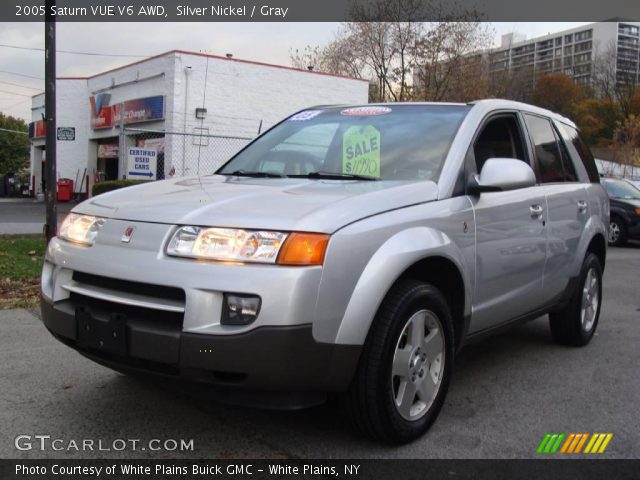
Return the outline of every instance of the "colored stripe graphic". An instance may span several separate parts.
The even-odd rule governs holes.
[[[602,444],[598,452],[599,454],[604,453],[604,452],[606,449],[613,436],[613,434],[611,433],[607,433],[605,439]]]
[[[576,435],[575,433],[571,433],[567,438],[560,451],[560,453],[566,453],[570,445],[573,441]]]
[[[598,438],[599,435],[597,434],[593,434],[587,445],[585,449],[585,453],[591,453],[591,450],[593,446]]]
[[[581,433],[582,437],[575,449],[574,453],[580,453],[584,444],[589,436],[589,434],[587,433]]]
[[[555,443],[551,449],[550,453],[556,453],[561,444],[562,440],[565,438],[565,434],[564,433],[560,433],[557,438],[556,442]]]
[[[587,446],[584,453],[604,453],[607,447],[613,436],[613,434],[609,433],[594,433]]]
[[[589,454],[600,453],[604,453],[613,436],[613,433],[595,433],[591,434],[586,432],[580,433],[568,433],[570,434],[552,432],[546,434],[541,441],[537,448],[537,454],[552,454],[556,453],[567,454],[575,454],[584,453]]]
[[[543,438],[537,449],[537,453],[551,454],[556,453],[566,435],[563,433],[547,433]]]

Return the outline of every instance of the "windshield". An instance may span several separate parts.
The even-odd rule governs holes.
[[[627,182],[622,180],[608,179],[603,179],[602,182],[604,187],[611,198],[622,199],[640,199],[640,189]]]
[[[425,180],[437,181],[450,146],[460,124],[471,107],[463,105],[403,105],[371,106],[334,108],[302,111],[290,117],[260,137],[233,158],[217,172],[218,174],[275,177],[299,177],[340,179]]]

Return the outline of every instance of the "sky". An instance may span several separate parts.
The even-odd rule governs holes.
[[[154,55],[175,49],[206,52],[219,55],[231,53],[237,58],[286,65],[290,64],[290,51],[297,49],[303,50],[306,45],[324,45],[330,41],[339,27],[339,23],[281,23],[57,23],[57,50],[65,50],[117,55],[133,55],[129,57],[81,55],[65,53],[57,53],[57,76],[87,76],[138,60],[142,57]],[[39,49],[44,48],[44,23],[0,23],[0,112],[31,121],[31,96],[44,90],[44,51],[11,48],[7,45]],[[495,45],[499,44],[500,36],[513,31],[524,34],[529,38],[575,27],[584,24],[579,22],[495,23],[490,24],[495,32]]]

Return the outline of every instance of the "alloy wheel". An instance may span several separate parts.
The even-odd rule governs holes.
[[[590,268],[587,273],[584,283],[583,288],[581,308],[581,323],[584,331],[589,332],[593,327],[596,317],[599,304],[600,290],[600,282],[597,273],[594,268]]]
[[[608,234],[608,239],[609,243],[614,244],[619,240],[621,231],[620,228],[618,224],[614,222],[610,222],[610,224]]]
[[[395,405],[399,414],[406,420],[415,421],[422,417],[427,413],[438,393],[443,378],[445,358],[445,343],[442,324],[437,316],[433,312],[426,310],[421,310],[412,315],[405,325],[400,336],[394,353],[391,379]]]

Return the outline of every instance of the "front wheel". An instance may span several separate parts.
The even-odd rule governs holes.
[[[588,344],[595,333],[599,318],[602,300],[602,268],[598,257],[590,252],[583,262],[578,286],[567,306],[561,310],[550,314],[550,326],[553,338],[557,343],[575,346],[582,346]]]
[[[454,354],[453,324],[449,306],[441,292],[433,286],[413,280],[402,280],[387,294],[373,323],[363,350],[356,376],[346,396],[349,413],[357,428],[374,439],[391,443],[406,443],[424,434],[435,420],[442,406],[451,376]]]

